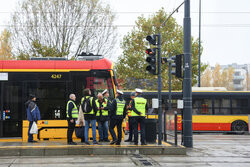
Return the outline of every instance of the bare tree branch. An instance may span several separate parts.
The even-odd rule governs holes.
[[[75,56],[83,51],[86,52],[91,52],[95,54],[101,54],[105,56],[111,57],[113,49],[116,44],[116,36],[117,38],[116,30],[113,26],[114,20],[114,15],[111,11],[109,5],[105,6],[98,0],[38,0],[25,0],[19,7],[13,15],[12,17],[10,30],[12,34],[13,48],[13,53],[16,57],[22,53],[39,56],[36,49],[33,48],[33,42],[36,41],[43,46],[54,48],[60,52],[65,53],[69,53],[69,57]]]

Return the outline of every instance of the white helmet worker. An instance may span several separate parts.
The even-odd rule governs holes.
[[[141,89],[137,88],[135,90],[136,93],[142,93],[143,91]]]
[[[119,90],[117,90],[117,93],[123,95],[123,92]]]
[[[106,92],[107,94],[107,89],[105,89],[102,93],[103,96]]]

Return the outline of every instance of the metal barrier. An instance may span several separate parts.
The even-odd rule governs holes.
[[[178,143],[178,139],[177,126],[177,113],[178,112],[174,111],[174,131],[175,132],[171,133],[170,132],[166,130],[164,131],[164,135],[167,137],[165,138],[164,139],[165,142],[174,143],[177,147]],[[174,139],[174,141],[172,141],[168,138],[171,137],[169,138],[173,137]],[[166,124],[166,119],[164,119],[164,124]]]

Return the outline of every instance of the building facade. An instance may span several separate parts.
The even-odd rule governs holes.
[[[245,64],[241,65],[234,63],[230,65],[221,65],[221,70],[226,69],[230,67],[234,68],[233,85],[235,91],[245,91],[249,90],[249,83],[250,85],[249,80],[250,68],[250,64]]]

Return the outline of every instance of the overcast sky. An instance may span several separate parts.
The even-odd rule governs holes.
[[[211,65],[218,63],[223,65],[235,63],[242,64],[250,64],[250,44],[249,40],[250,36],[250,0],[202,0],[202,16],[201,39],[204,50],[202,56],[202,62],[208,63]],[[120,39],[128,32],[132,29],[132,26],[122,26],[125,25],[134,25],[137,17],[143,15],[147,17],[163,7],[169,14],[176,7],[184,1],[182,0],[104,0],[105,2],[110,4],[117,17],[114,25],[118,25],[118,31]],[[16,5],[20,0],[1,0],[0,11],[0,31],[2,31],[8,24],[9,17],[11,13],[15,9]],[[199,22],[198,18],[199,16],[199,0],[191,0],[191,12],[192,34],[193,38],[198,38],[199,32],[198,26]],[[173,16],[181,26],[183,23],[183,6],[177,14],[176,12]],[[116,54],[117,55],[122,54],[122,50],[118,48]]]

